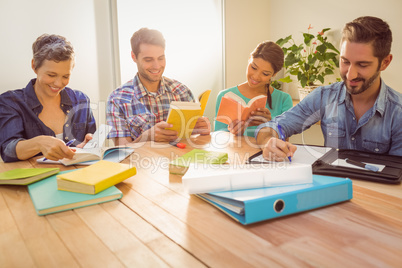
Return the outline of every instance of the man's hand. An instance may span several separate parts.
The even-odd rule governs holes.
[[[192,132],[192,134],[209,135],[211,131],[211,127],[209,119],[206,117],[203,116],[199,118],[198,119],[196,123]]]
[[[161,121],[153,126],[153,127],[143,132],[141,136],[134,141],[144,141],[168,142],[176,140],[178,138],[178,134],[177,131],[165,129],[174,126],[171,124],[166,123],[165,121]]]
[[[263,147],[263,157],[268,160],[271,161],[283,161],[289,157],[293,157],[294,154],[297,149],[297,147],[289,142],[283,141],[277,138],[271,137],[268,141]]]

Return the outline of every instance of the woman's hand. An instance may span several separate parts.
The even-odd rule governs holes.
[[[28,140],[23,140],[18,142],[16,146],[16,151],[18,159],[25,160],[34,156],[39,153],[42,153],[47,159],[56,161],[61,159],[66,158],[72,159],[74,155],[74,149],[69,148],[63,141],[54,137],[50,136],[41,135]]]
[[[76,146],[76,147],[81,148],[83,148],[86,144],[87,143],[91,140],[92,140],[93,136],[93,134],[89,133],[88,132],[85,136],[85,137],[84,141]]]
[[[51,136],[40,136],[43,137],[43,138],[40,144],[40,150],[45,157],[50,160],[61,160],[59,159],[67,158],[72,159],[74,155],[75,154],[73,149],[69,147],[61,140]]]
[[[248,126],[257,126],[264,123],[269,122],[272,118],[269,109],[265,108],[258,108],[257,110],[252,112],[251,115],[248,120],[249,120],[249,122]]]
[[[229,132],[235,135],[239,136],[243,135],[244,132],[247,126],[245,121],[235,120],[228,126],[228,128]]]

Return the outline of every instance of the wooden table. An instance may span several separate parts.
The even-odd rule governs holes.
[[[235,137],[225,132],[215,132],[212,136],[196,137],[187,141],[187,148],[183,149],[159,143],[134,144],[135,153],[123,162],[136,164],[138,174],[116,186],[125,194],[121,200],[44,216],[37,216],[26,188],[22,186],[0,186],[0,267],[213,267],[397,267],[402,265],[402,210],[401,185],[391,185],[354,181],[354,198],[350,201],[303,213],[245,226],[236,222],[212,206],[194,196],[188,195],[183,189],[180,176],[168,174],[168,164],[170,160],[189,151],[194,147],[228,152],[231,161],[242,161],[259,150],[252,145],[255,140]],[[48,167],[53,165],[38,164],[33,160],[14,163],[0,163],[0,172],[20,167]]]

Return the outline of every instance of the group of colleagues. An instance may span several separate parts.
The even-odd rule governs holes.
[[[216,114],[224,93],[233,92],[248,102],[252,98],[261,95],[267,95],[267,106],[254,112],[247,121],[235,121],[228,125],[215,121],[214,129],[228,131],[236,135],[254,136],[261,147],[265,158],[274,161],[283,161],[294,154],[297,147],[287,141],[278,138],[278,124],[286,138],[303,131],[320,120],[326,146],[402,156],[402,95],[385,84],[380,75],[389,65],[392,60],[391,48],[392,34],[388,24],[380,18],[365,16],[346,24],[342,33],[340,59],[340,73],[343,81],[317,88],[294,107],[290,95],[272,87],[271,80],[283,67],[284,53],[278,45],[270,41],[261,42],[250,55],[246,71],[246,81],[240,85],[221,91],[217,97]],[[96,129],[95,120],[91,111],[89,98],[82,92],[67,87],[74,64],[74,51],[71,44],[63,36],[43,34],[33,44],[32,68],[36,75],[25,88],[6,92],[0,95],[0,142],[1,156],[4,162],[25,160],[41,153],[50,161],[74,157],[74,146],[83,147],[91,138]],[[196,101],[190,89],[180,82],[163,76],[166,63],[165,52],[165,41],[160,31],[143,28],[134,33],[131,39],[131,57],[136,64],[138,71],[134,78],[112,92],[107,101],[107,122],[112,128],[109,137],[118,145],[141,141],[171,142],[177,139],[177,131],[165,129],[171,127],[166,121],[171,101]],[[205,117],[199,117],[192,134],[209,135],[211,130],[210,121]],[[67,142],[75,139],[73,147],[66,146]]]

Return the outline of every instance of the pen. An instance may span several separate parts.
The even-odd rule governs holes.
[[[173,141],[168,143],[171,144],[169,145],[175,146],[179,148],[184,149],[186,146],[186,144],[178,142]]]
[[[368,164],[367,164],[357,161],[347,158],[345,158],[345,161],[350,164],[367,169],[368,170],[376,172],[379,171],[379,168],[375,166]]]
[[[65,144],[67,147],[68,147],[73,144],[76,140],[77,139],[73,139],[69,141]],[[45,158],[42,160],[45,161],[49,159]]]
[[[285,141],[286,142],[285,136],[284,135],[282,131],[282,127],[278,124],[277,124],[279,135],[281,140]],[[288,160],[289,158],[289,162],[291,162],[291,158],[289,155]]]

